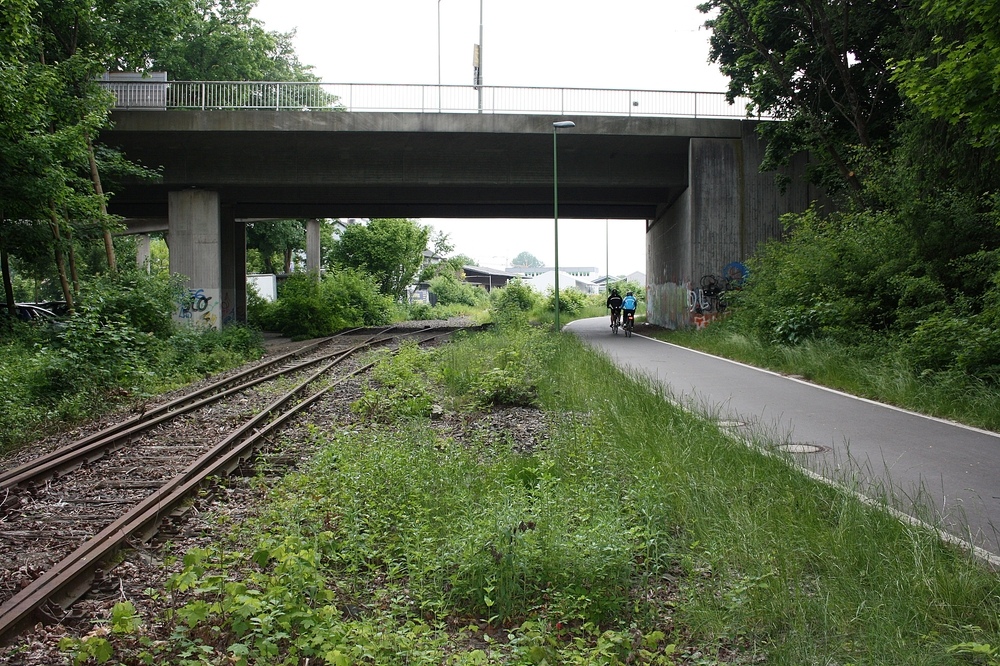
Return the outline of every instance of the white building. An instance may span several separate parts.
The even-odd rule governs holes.
[[[599,292],[600,286],[588,279],[582,278],[564,271],[559,271],[559,283],[560,291],[571,288],[580,291],[585,294],[594,294]],[[548,270],[537,275],[525,278],[524,282],[534,290],[544,294],[550,289],[554,290],[555,284],[555,271]]]

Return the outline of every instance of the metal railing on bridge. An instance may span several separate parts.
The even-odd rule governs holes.
[[[723,93],[708,92],[483,86],[481,103],[478,89],[472,87],[405,84],[356,84],[277,82],[144,81],[100,81],[102,86],[115,94],[118,109],[192,109],[197,110],[264,109],[313,111],[532,114],[673,117],[698,118],[746,118],[747,99],[738,98],[731,106]]]

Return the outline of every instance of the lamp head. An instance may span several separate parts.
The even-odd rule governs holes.
[[[557,121],[552,123],[555,129],[566,129],[575,127],[575,123],[572,121]]]

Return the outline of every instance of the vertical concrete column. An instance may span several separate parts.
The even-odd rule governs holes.
[[[306,266],[307,272],[312,273],[318,278],[320,274],[321,256],[320,223],[319,219],[309,219],[306,223]]]
[[[222,291],[220,313],[223,324],[246,321],[246,226],[244,221],[236,219],[233,207],[224,205],[221,209],[221,234],[220,239]]]
[[[236,268],[234,289],[235,321],[245,323],[247,319],[247,289],[246,266],[246,222],[242,220],[234,220],[234,229],[233,260]]]
[[[136,263],[139,268],[144,270],[148,273],[150,269],[150,261],[151,255],[150,242],[150,238],[149,234],[136,234],[137,241],[136,254]]]
[[[222,322],[221,210],[218,192],[192,189],[168,193],[168,223],[170,238],[170,273],[186,276],[185,292],[178,297],[175,319],[182,323],[219,328]]]

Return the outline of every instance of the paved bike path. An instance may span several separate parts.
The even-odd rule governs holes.
[[[856,397],[799,380],[642,336],[640,328],[631,338],[611,333],[607,318],[576,320],[565,328],[624,368],[643,373],[663,384],[677,401],[722,421],[738,423],[737,430],[765,438],[772,444],[817,452],[795,454],[796,462],[832,480],[851,479],[870,489],[889,482],[904,497],[919,497],[931,504],[942,527],[992,553],[1000,556],[1000,435],[925,416]]]

